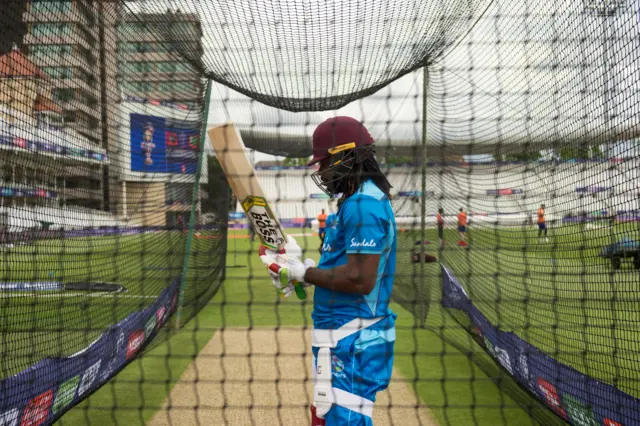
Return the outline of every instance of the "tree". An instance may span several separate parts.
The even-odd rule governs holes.
[[[539,160],[541,157],[540,151],[521,151],[523,152],[512,153],[506,154],[505,157],[506,161],[530,162]]]
[[[411,164],[416,162],[417,160],[416,158],[409,156],[395,156],[391,155],[383,158],[383,164],[388,165],[394,165]]]
[[[582,160],[594,158],[600,158],[602,154],[600,150],[599,146],[577,145],[570,145],[568,144],[556,150],[561,160],[566,161],[574,159],[577,160]]]
[[[310,157],[304,157],[300,158],[292,157],[287,157],[283,162],[283,166],[290,167],[302,166],[306,166],[309,161],[310,161]]]

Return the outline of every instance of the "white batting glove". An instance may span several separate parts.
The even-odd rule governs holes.
[[[259,250],[260,258],[263,263],[267,268],[270,277],[274,286],[278,292],[286,297],[290,296],[295,290],[295,283],[301,283],[305,287],[311,286],[303,282],[304,275],[309,267],[315,266],[315,262],[311,259],[306,259],[303,264],[296,258],[285,254],[283,250],[279,253],[261,246]]]
[[[299,245],[293,236],[287,234],[287,242],[284,247],[285,254],[288,258],[301,259],[303,254],[302,248]]]
[[[265,247],[261,245],[259,249],[259,255],[262,262],[266,268],[274,286],[279,293],[287,297],[295,291],[293,284],[294,283],[282,282],[279,272],[278,262],[284,265],[286,262],[286,256],[283,250],[279,253]]]
[[[288,281],[292,281],[302,283],[306,286],[310,286],[304,283],[304,278],[307,270],[311,267],[316,267],[316,262],[312,259],[305,259],[304,262],[300,262],[298,259],[292,258],[288,258],[285,265],[279,265],[280,267],[279,273],[282,280],[283,275]]]

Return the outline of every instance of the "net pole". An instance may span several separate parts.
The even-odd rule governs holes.
[[[425,253],[426,227],[426,182],[427,160],[427,97],[428,75],[428,68],[426,64],[423,69],[422,116],[421,167],[421,213],[420,226],[421,230],[420,235],[420,275],[421,277],[419,286],[420,316],[420,323],[421,327],[425,327],[426,316],[428,312],[428,307],[430,303],[430,294],[429,287],[425,288]]]
[[[212,80],[207,78],[207,84],[205,96],[205,104],[200,137],[199,156],[197,166],[193,191],[188,233],[187,237],[184,260],[178,299],[177,312],[175,326],[176,332],[180,328],[184,299],[184,293],[188,270],[188,265],[193,238],[195,225],[196,208],[199,191],[201,173],[204,154],[204,148],[206,137],[207,124],[210,104],[212,85]]]

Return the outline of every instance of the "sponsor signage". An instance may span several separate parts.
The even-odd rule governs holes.
[[[73,400],[80,381],[79,375],[67,380],[60,385],[56,394],[53,405],[53,414],[56,414],[69,405],[70,405]]]
[[[399,191],[397,194],[398,197],[421,197],[422,195],[422,191]],[[435,193],[433,192],[435,191],[426,191],[425,194],[426,197],[433,197]]]
[[[492,196],[497,196],[514,195],[523,194],[524,192],[525,191],[519,188],[504,188],[502,189],[495,189],[487,190],[487,195]]]
[[[93,160],[101,162],[107,162],[108,156],[104,153],[92,151],[87,149],[63,146],[55,144],[51,142],[46,142],[34,140],[28,140],[23,138],[6,135],[0,135],[0,146],[5,146],[15,150],[21,150],[40,153],[54,154],[66,157],[78,159],[84,159]],[[59,136],[60,138],[69,139],[68,135],[64,134]]]
[[[112,325],[99,337],[85,348],[66,358],[45,358],[21,372],[0,380],[0,389],[9,389],[9,392],[0,392],[0,426],[31,426],[52,425],[67,411],[96,389],[103,385],[138,353],[146,341],[153,337],[160,325],[165,323],[174,311],[180,281],[177,277],[168,288],[164,289],[155,301],[145,308],[129,315],[116,324]],[[162,323],[157,318],[163,318]]]
[[[246,214],[243,212],[230,212],[228,216],[230,220],[231,219],[235,219],[234,220],[246,218]]]
[[[446,266],[442,265],[443,304],[446,308],[459,310],[465,314],[471,322],[469,328],[476,342],[516,381],[542,402],[557,415],[572,425],[583,426],[627,426],[638,423],[637,419],[640,412],[640,399],[576,370],[535,347],[514,333],[500,330],[489,321],[472,302],[457,279]]]
[[[41,188],[26,188],[4,187],[0,187],[0,194],[5,197],[36,198],[57,198],[57,193],[53,191],[49,191],[45,189]]]
[[[62,290],[63,287],[61,282],[53,281],[38,281],[34,282],[0,282],[0,291],[43,291]]]

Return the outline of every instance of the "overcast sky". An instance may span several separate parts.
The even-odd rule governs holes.
[[[459,43],[447,48],[443,59],[430,67],[427,122],[430,143],[524,143],[531,141],[579,140],[605,134],[623,140],[633,137],[640,121],[640,0],[628,0],[613,17],[599,17],[585,10],[582,0],[496,0],[490,1],[344,0],[280,0],[156,1],[139,1],[142,10],[160,12],[168,7],[197,12],[203,21],[205,66],[235,84],[249,85],[260,94],[296,97],[309,97],[345,94],[380,81],[380,76],[395,75],[416,59],[410,53],[436,50],[442,16],[446,16],[445,41]],[[242,126],[309,136],[320,121],[332,115],[350,115],[364,121],[375,138],[416,144],[421,135],[422,71],[409,73],[371,96],[335,110],[309,113],[293,113],[266,106],[220,84],[215,84],[208,122],[213,125],[231,119]],[[474,29],[464,37],[459,36],[477,19]],[[607,124],[604,119],[605,110],[612,116]]]

